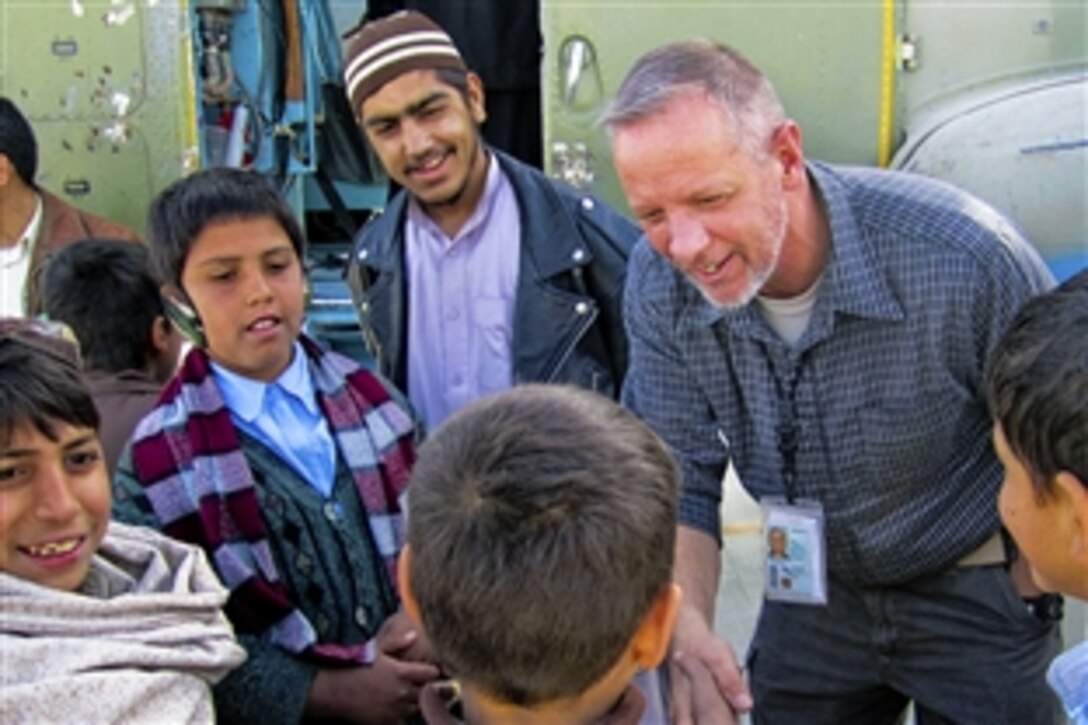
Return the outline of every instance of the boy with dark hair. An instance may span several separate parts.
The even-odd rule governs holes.
[[[570,386],[523,385],[477,402],[450,418],[421,448],[409,491],[409,540],[398,567],[407,609],[420,620],[441,662],[460,682],[465,716],[472,723],[537,722],[590,723],[620,711],[635,723],[639,714],[627,712],[629,684],[638,671],[655,669],[664,657],[680,597],[679,588],[671,581],[679,470],[661,441],[638,418],[602,396]]]
[[[79,341],[86,377],[103,422],[100,434],[109,472],[115,471],[119,455],[138,422],[154,405],[165,383],[174,373],[181,348],[181,336],[166,316],[158,285],[151,273],[147,247],[121,240],[87,239],[62,249],[49,260],[42,274],[42,309],[51,319],[62,321],[74,331]]]
[[[993,444],[1006,472],[997,503],[1002,519],[1030,566],[1032,577],[1042,589],[1088,599],[1088,270],[1083,271],[1054,290],[1029,300],[1016,316],[991,355],[986,390],[994,417]],[[1048,680],[1060,696],[1073,723],[1088,724],[1088,643],[1083,643],[1056,659],[1048,672]]]
[[[136,233],[124,226],[73,207],[59,197],[38,186],[35,180],[38,168],[37,142],[29,122],[10,99],[0,96],[0,314],[15,316],[38,314],[42,309],[38,286],[40,272],[49,255],[75,241],[90,237],[106,237],[137,241]]]
[[[226,610],[249,654],[248,661],[215,689],[217,716],[224,721],[297,722],[304,718],[370,722],[397,721],[418,711],[418,689],[438,675],[416,630],[398,610],[394,563],[404,538],[400,500],[414,456],[415,430],[411,416],[385,381],[340,355],[322,349],[302,332],[305,293],[303,232],[283,198],[259,174],[216,167],[183,179],[162,192],[152,205],[148,223],[152,265],[177,316],[196,342],[153,410],[141,421],[117,470],[115,516],[159,527],[172,536],[203,545],[232,594]]]
[[[200,549],[168,539],[157,532],[110,522],[110,482],[96,434],[100,417],[81,376],[76,344],[57,335],[59,324],[0,317],[0,612],[0,710],[6,723],[77,721],[113,722],[130,721],[207,722],[214,718],[210,685],[245,658],[222,611],[227,595]]]

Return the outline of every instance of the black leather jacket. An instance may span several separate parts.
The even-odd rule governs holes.
[[[512,348],[514,382],[568,382],[617,398],[627,367],[627,344],[621,314],[627,256],[641,233],[632,222],[608,206],[561,183],[548,179],[539,171],[492,149],[513,187],[521,216],[521,254],[515,306]],[[365,342],[383,372],[402,390],[407,390],[407,281],[404,266],[404,221],[408,197],[403,189],[391,201],[385,213],[371,220],[356,236],[346,273]]]

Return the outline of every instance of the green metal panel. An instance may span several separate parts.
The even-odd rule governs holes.
[[[1088,164],[1088,2],[1081,0],[769,0],[762,1],[541,0],[546,53],[543,90],[546,163],[552,174],[593,190],[622,209],[627,205],[613,173],[608,140],[594,124],[635,60],[646,51],[675,40],[707,36],[738,48],[768,75],[780,93],[788,113],[802,125],[807,156],[846,163],[902,165],[961,185],[1020,222],[1048,257],[1070,254],[1088,261],[1084,192]],[[580,59],[581,79],[572,92],[569,86],[571,58]],[[581,38],[580,55],[571,53]],[[1061,92],[1040,90],[1061,85]]]
[[[941,3],[907,2],[903,34],[913,49],[913,61],[901,70],[899,81],[904,132],[893,165],[939,177],[967,189],[1017,221],[1049,261],[1079,268],[1088,263],[1088,50],[1088,5],[1081,0],[998,0],[982,3],[966,0],[947,0]]]
[[[149,203],[157,192],[192,168],[196,161],[193,81],[186,2],[115,2],[108,0],[0,0],[0,93],[13,99],[34,126],[40,153],[38,183],[77,205],[142,231]]]
[[[636,58],[648,50],[674,40],[708,37],[738,48],[771,77],[790,115],[802,122],[807,152],[814,157],[853,163],[876,163],[880,115],[884,7],[874,0],[786,0],[697,2],[650,0],[542,0],[542,25],[545,41],[543,88],[545,148],[549,158],[555,143],[586,144],[596,178],[588,187],[620,208],[627,208],[612,169],[607,139],[594,124]],[[595,60],[590,71],[597,76],[584,81],[572,98],[565,88],[564,56],[570,38],[586,38]],[[552,171],[557,171],[554,158],[545,159]]]
[[[899,81],[904,115],[912,118],[928,108],[986,86],[1015,84],[1023,79],[1062,75],[1071,69],[1085,69],[1088,57],[1088,4],[1082,0],[944,0],[940,3],[911,1],[905,3],[904,35],[915,45],[915,61],[903,70]]]

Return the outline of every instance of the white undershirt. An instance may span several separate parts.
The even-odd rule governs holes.
[[[31,251],[40,231],[43,209],[41,198],[37,195],[35,211],[17,242],[10,247],[0,247],[0,316],[25,316],[25,286],[31,262]]]
[[[808,326],[822,279],[822,274],[806,291],[799,295],[789,298],[772,298],[759,295],[757,299],[766,322],[782,339],[791,345],[796,344]]]

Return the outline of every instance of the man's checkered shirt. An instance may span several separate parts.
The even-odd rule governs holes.
[[[988,352],[1024,299],[1054,283],[1042,260],[1012,224],[982,202],[941,182],[903,173],[809,163],[809,171],[827,212],[833,242],[808,329],[794,347],[784,342],[767,325],[755,302],[735,311],[714,308],[664,259],[640,241],[630,261],[625,306],[632,359],[622,399],[666,440],[680,461],[684,476],[680,522],[718,537],[722,476],[730,457],[745,487],[756,497],[785,495],[777,429],[783,404],[775,384],[787,391],[791,377],[797,374],[796,403],[800,426],[796,495],[822,502],[827,518],[828,562],[830,570],[857,584],[892,584],[943,569],[985,541],[997,529],[996,495],[1002,475],[990,443],[991,424],[980,384]]]

